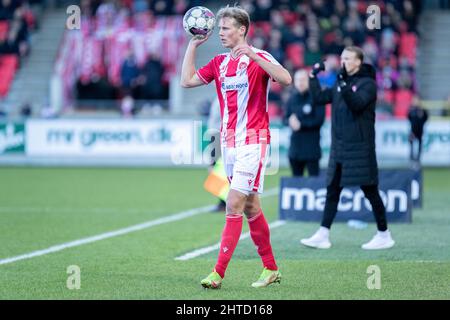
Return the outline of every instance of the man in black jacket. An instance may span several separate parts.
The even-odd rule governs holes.
[[[314,104],[323,104],[332,103],[332,139],[327,178],[327,193],[323,219],[319,230],[310,238],[301,240],[301,243],[307,246],[317,248],[328,248],[332,245],[329,240],[329,230],[336,214],[341,191],[345,186],[360,186],[372,206],[378,231],[371,241],[362,245],[362,249],[386,249],[392,247],[395,243],[388,230],[384,205],[379,194],[378,185],[378,169],[375,150],[375,109],[377,90],[375,79],[375,71],[373,67],[363,63],[363,52],[360,48],[352,46],[344,49],[341,55],[341,62],[342,68],[334,88],[322,90],[316,76],[320,71],[325,69],[323,62],[315,64],[310,76],[310,88]]]
[[[422,149],[422,139],[424,130],[424,126],[428,118],[428,114],[427,110],[423,109],[420,104],[420,100],[416,96],[408,114],[408,118],[410,122],[411,126],[411,131],[409,136],[410,148],[410,160],[416,165],[420,165],[420,161]]]
[[[309,176],[317,176],[319,173],[319,161],[321,157],[320,138],[320,129],[324,121],[325,113],[325,108],[323,105],[313,106],[311,95],[309,92],[309,84],[308,73],[304,70],[298,70],[294,76],[295,91],[287,101],[284,119],[284,123],[290,125],[292,132],[288,156],[292,171],[293,176],[303,176],[305,165],[308,170]]]

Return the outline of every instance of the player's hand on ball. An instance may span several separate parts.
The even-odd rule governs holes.
[[[256,53],[252,50],[250,46],[246,44],[242,44],[237,46],[233,49],[233,54],[235,57],[239,57],[241,55],[246,55],[251,59],[253,60],[258,57]]]
[[[196,47],[200,46],[202,44],[208,40],[209,36],[210,35],[203,36],[205,35],[196,35],[191,38],[190,43]]]

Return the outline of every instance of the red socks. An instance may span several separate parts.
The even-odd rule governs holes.
[[[264,267],[270,270],[276,270],[278,269],[272,252],[272,248],[270,242],[270,232],[268,224],[266,220],[262,211],[256,215],[248,220],[250,230],[250,234],[253,241],[262,260]]]
[[[214,270],[223,278],[228,264],[237,245],[242,231],[243,217],[241,214],[228,214],[226,217],[226,222],[222,234],[220,249],[217,262]],[[270,241],[270,229],[262,211],[248,220],[251,237],[263,262],[264,267],[270,270],[277,270],[278,268],[275,262]]]
[[[222,234],[222,238],[220,248],[218,259],[215,267],[215,271],[224,279],[225,271],[230,260],[239,240],[242,231],[243,217],[241,214],[227,214],[225,226]]]

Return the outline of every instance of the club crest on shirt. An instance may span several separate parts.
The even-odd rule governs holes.
[[[356,85],[353,85],[351,89],[352,89],[353,92],[356,92],[357,90],[357,89]]]
[[[248,65],[247,62],[240,62],[238,66],[238,70],[243,70],[243,69],[247,68]]]

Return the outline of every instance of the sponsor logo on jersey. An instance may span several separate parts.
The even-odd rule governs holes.
[[[243,89],[248,87],[248,82],[237,83],[225,84],[225,82],[222,82],[222,89],[226,91],[231,91],[236,90]]]

